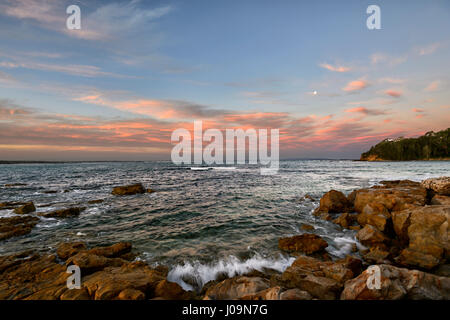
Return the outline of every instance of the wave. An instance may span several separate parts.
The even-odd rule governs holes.
[[[260,271],[264,271],[264,269],[273,269],[282,272],[294,262],[295,258],[291,257],[285,257],[281,255],[278,259],[263,258],[259,255],[255,255],[254,257],[243,261],[234,256],[230,256],[226,259],[222,259],[214,263],[208,264],[203,264],[196,262],[192,263],[188,262],[182,265],[178,265],[172,268],[169,272],[167,278],[170,281],[178,283],[183,289],[191,291],[201,289],[207,282],[218,279],[221,276],[225,275],[228,277],[232,277],[244,274],[254,270]]]

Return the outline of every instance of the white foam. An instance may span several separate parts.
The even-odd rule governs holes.
[[[207,167],[191,167],[190,170],[197,171],[211,170],[213,168]]]
[[[290,257],[285,257],[280,255],[279,259],[268,259],[257,255],[243,262],[233,255],[224,260],[219,260],[218,262],[210,264],[202,264],[197,262],[191,263],[188,262],[182,265],[178,265],[171,269],[166,278],[170,281],[175,282],[182,286],[184,290],[194,290],[194,287],[190,284],[186,283],[183,278],[188,277],[193,279],[197,283],[199,288],[203,287],[208,282],[216,279],[221,274],[225,274],[230,277],[247,273],[253,270],[263,271],[264,268],[270,268],[282,272],[294,262],[296,258]]]
[[[329,245],[326,250],[331,254],[338,257],[343,258],[352,252],[354,245],[356,245],[358,249],[362,246],[353,236],[353,238],[349,237],[337,237],[333,239],[333,243],[330,247]]]

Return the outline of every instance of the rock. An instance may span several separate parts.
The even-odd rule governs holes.
[[[139,183],[137,184],[129,185],[125,186],[118,186],[113,188],[112,193],[114,195],[127,195],[142,194],[146,192],[146,190],[141,183]]]
[[[13,217],[0,218],[0,240],[8,239],[9,238],[24,235],[30,233],[33,227],[39,222],[39,218],[31,216],[19,216]]]
[[[6,184],[3,186],[8,187],[14,187],[27,186],[27,184],[23,183],[14,183],[10,184]]]
[[[83,275],[88,274],[101,270],[107,267],[119,267],[127,263],[126,261],[119,258],[107,258],[103,256],[96,255],[88,252],[82,251],[69,258],[66,262],[67,267],[72,264],[79,266]]]
[[[368,253],[367,253],[363,256],[364,260],[370,263],[377,264],[390,264],[390,262],[388,258],[390,257],[390,252],[376,246],[375,247],[371,247]]]
[[[314,234],[303,234],[301,235],[297,235],[292,237],[284,238],[280,238],[278,242],[278,246],[281,250],[289,252],[302,252],[308,254],[310,254],[322,251],[328,246],[327,242],[320,237]]]
[[[407,180],[403,180],[401,181],[386,181],[380,186],[373,186],[373,188],[356,190],[355,194],[354,207],[358,213],[362,213],[364,208],[368,204],[378,204],[382,205],[390,212],[403,210],[412,207],[425,205],[427,201],[427,190],[419,184],[419,183]]]
[[[227,300],[238,299],[242,297],[256,294],[256,293],[269,288],[269,281],[265,279],[257,277],[252,277],[239,276],[224,280],[208,288],[205,294],[205,300],[211,299],[218,300]]]
[[[60,296],[60,300],[89,300],[91,299],[86,289],[84,288],[80,288],[82,289],[73,289],[67,290]]]
[[[436,195],[435,194],[431,200],[430,204],[433,205],[443,205],[450,206],[450,196],[445,196],[437,194]]]
[[[336,262],[328,261],[321,261],[312,257],[300,256],[292,265],[285,270],[281,276],[280,283],[284,288],[296,288],[307,292],[316,298],[321,299],[336,299],[338,296],[345,282],[357,275],[361,266],[361,260],[350,257]]]
[[[308,230],[306,231],[314,230],[315,228],[314,226],[307,224],[302,224],[301,227],[302,230]]]
[[[433,273],[434,274],[438,276],[450,277],[450,264],[443,264],[445,265],[441,265],[434,270]]]
[[[81,242],[75,242],[73,243],[62,243],[58,246],[57,251],[57,255],[60,259],[65,260],[73,256],[82,251],[86,251],[86,247],[85,243]]]
[[[45,194],[55,194],[59,192],[56,190],[47,190],[42,192]]]
[[[343,193],[335,190],[332,190],[324,194],[320,201],[320,205],[313,214],[318,215],[321,213],[341,213],[351,211],[351,204]]]
[[[4,270],[0,273],[0,300],[38,299],[41,300],[55,300],[67,290],[66,281],[69,275],[66,271],[64,266],[56,263],[54,255],[49,255],[41,256],[36,254],[28,255],[17,255],[1,257],[0,268]]]
[[[347,229],[352,225],[356,218],[355,216],[348,213],[343,213],[337,218],[333,220],[333,223],[340,225],[343,228],[347,228]]]
[[[366,204],[361,213],[357,215],[357,220],[360,225],[364,227],[365,225],[369,225],[373,226],[380,231],[383,232],[387,229],[388,225],[391,226],[391,215],[387,209],[383,204],[375,203],[369,203],[371,204]]]
[[[36,211],[36,210],[35,206],[33,202],[29,202],[19,207],[14,209],[14,213],[19,214],[27,214]]]
[[[374,227],[370,225],[367,225],[357,233],[356,238],[364,245],[370,247],[374,246],[385,247],[385,245],[389,242],[389,238],[384,235],[384,234]]]
[[[132,247],[131,243],[127,242],[119,242],[121,243],[117,243],[110,246],[100,247],[96,247],[90,250],[89,249],[89,253],[110,258],[119,257],[131,252]]]
[[[442,177],[438,178],[432,178],[422,181],[422,186],[426,188],[426,189],[430,189],[437,193],[441,195],[445,195],[450,196],[450,177]]]
[[[18,206],[21,206],[26,204],[29,202],[3,202],[1,203],[0,204],[0,210],[7,210],[14,209]]]
[[[102,199],[98,199],[96,200],[92,200],[88,201],[88,204],[95,204],[102,203],[105,201]]]
[[[426,269],[430,269],[443,262],[448,257],[450,250],[448,239],[448,223],[450,212],[450,206],[426,206],[407,210],[393,214],[394,229],[399,238],[409,246],[404,249],[396,260],[400,264],[407,266],[414,266]]]
[[[154,292],[155,297],[160,297],[164,299],[165,300],[184,300],[189,299],[191,295],[187,291],[183,290],[181,286],[174,282],[170,282],[166,280],[161,280],[156,286]]]
[[[71,207],[73,208],[62,209],[53,211],[52,212],[42,213],[40,215],[47,218],[53,217],[51,218],[63,218],[74,217],[78,216],[81,212],[85,210],[87,208],[81,207]]]
[[[143,262],[134,262],[123,265],[122,267],[108,267],[103,270],[84,277],[82,286],[86,288],[90,296],[97,300],[111,300],[117,298],[123,290],[128,289],[138,290],[146,294],[146,299],[154,297],[154,289],[159,282],[164,280],[164,276],[156,270],[152,269]]]
[[[273,287],[263,290],[252,295],[247,295],[240,298],[240,300],[280,300],[280,295],[281,287],[277,286]]]
[[[313,297],[306,291],[301,290],[297,288],[292,288],[294,289],[289,289],[281,293],[279,299],[282,300],[311,300]]]
[[[142,291],[133,289],[124,289],[119,293],[118,298],[120,300],[143,300],[145,299],[145,295]]]
[[[437,300],[450,299],[450,278],[437,276],[416,270],[410,270],[389,265],[377,265],[380,271],[380,289],[373,288],[369,289],[366,284],[377,274],[367,270],[354,279],[350,280],[345,283],[345,287],[341,295],[341,299],[346,300],[387,300],[410,299],[417,300],[428,299]]]

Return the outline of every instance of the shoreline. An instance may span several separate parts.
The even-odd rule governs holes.
[[[165,266],[151,267],[146,263],[136,260],[131,243],[117,243],[110,246],[89,248],[83,242],[61,243],[55,253],[49,252],[40,255],[32,252],[19,253],[0,257],[0,299],[83,299],[120,299],[129,300],[152,299],[257,299],[293,300],[328,299],[450,299],[450,272],[448,266],[448,243],[443,240],[444,234],[438,232],[447,223],[450,212],[450,178],[428,179],[420,183],[407,180],[395,181],[381,181],[379,185],[355,190],[347,196],[333,189],[322,196],[319,207],[314,211],[314,216],[338,225],[343,228],[357,231],[357,238],[364,248],[353,248],[353,253],[342,259],[333,260],[326,251],[328,243],[314,232],[314,226],[303,225],[301,234],[279,239],[278,247],[296,260],[283,271],[271,269],[254,270],[231,277],[216,274],[215,279],[206,283],[196,291],[185,291],[180,285],[169,280],[170,270]],[[4,219],[14,220],[12,236],[26,235],[34,226],[33,209],[29,203],[8,203],[15,208],[16,217],[2,218],[1,233],[5,228]],[[396,293],[368,289],[366,285],[371,264],[379,267],[385,285],[394,290],[393,283],[400,281],[401,290]],[[79,266],[82,273],[82,289],[67,290],[65,267],[72,264]],[[138,185],[114,187],[113,194],[121,196],[151,192]],[[62,218],[79,215],[80,210],[61,210],[51,213],[52,217]],[[402,279],[410,279],[422,292],[412,291]],[[195,279],[187,277],[185,281],[195,284]],[[46,279],[29,281],[31,275],[33,280],[42,277]],[[43,270],[52,270],[46,276]],[[23,270],[29,270],[28,274],[23,275]],[[420,240],[426,238],[426,243]]]

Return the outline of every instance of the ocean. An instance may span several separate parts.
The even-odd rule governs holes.
[[[354,231],[342,229],[333,223],[315,218],[312,214],[323,194],[331,189],[339,190],[347,194],[357,188],[368,187],[382,180],[408,179],[418,181],[431,177],[448,176],[450,171],[450,161],[372,162],[363,162],[347,160],[281,160],[278,174],[269,176],[261,175],[259,166],[249,166],[196,168],[176,166],[170,162],[106,162],[39,164],[10,164],[0,165],[0,202],[13,201],[33,201],[40,213],[73,206],[87,207],[78,217],[63,219],[43,218],[30,234],[0,242],[0,256],[30,249],[40,252],[55,250],[59,242],[83,241],[92,246],[110,244],[121,241],[130,241],[139,254],[138,258],[154,265],[161,264],[169,267],[169,280],[175,281],[187,289],[198,289],[207,282],[225,274],[230,276],[267,268],[283,271],[295,260],[277,248],[279,238],[302,233],[301,224],[309,224],[315,226],[314,232],[329,242],[328,253],[336,258],[344,257],[357,242]],[[119,197],[111,194],[112,187],[138,182],[157,192]],[[0,217],[14,216],[13,210],[0,210]],[[3,187],[3,185],[23,182],[27,186]],[[89,200],[103,199],[104,203],[88,204]],[[314,200],[302,199],[308,193]]]

